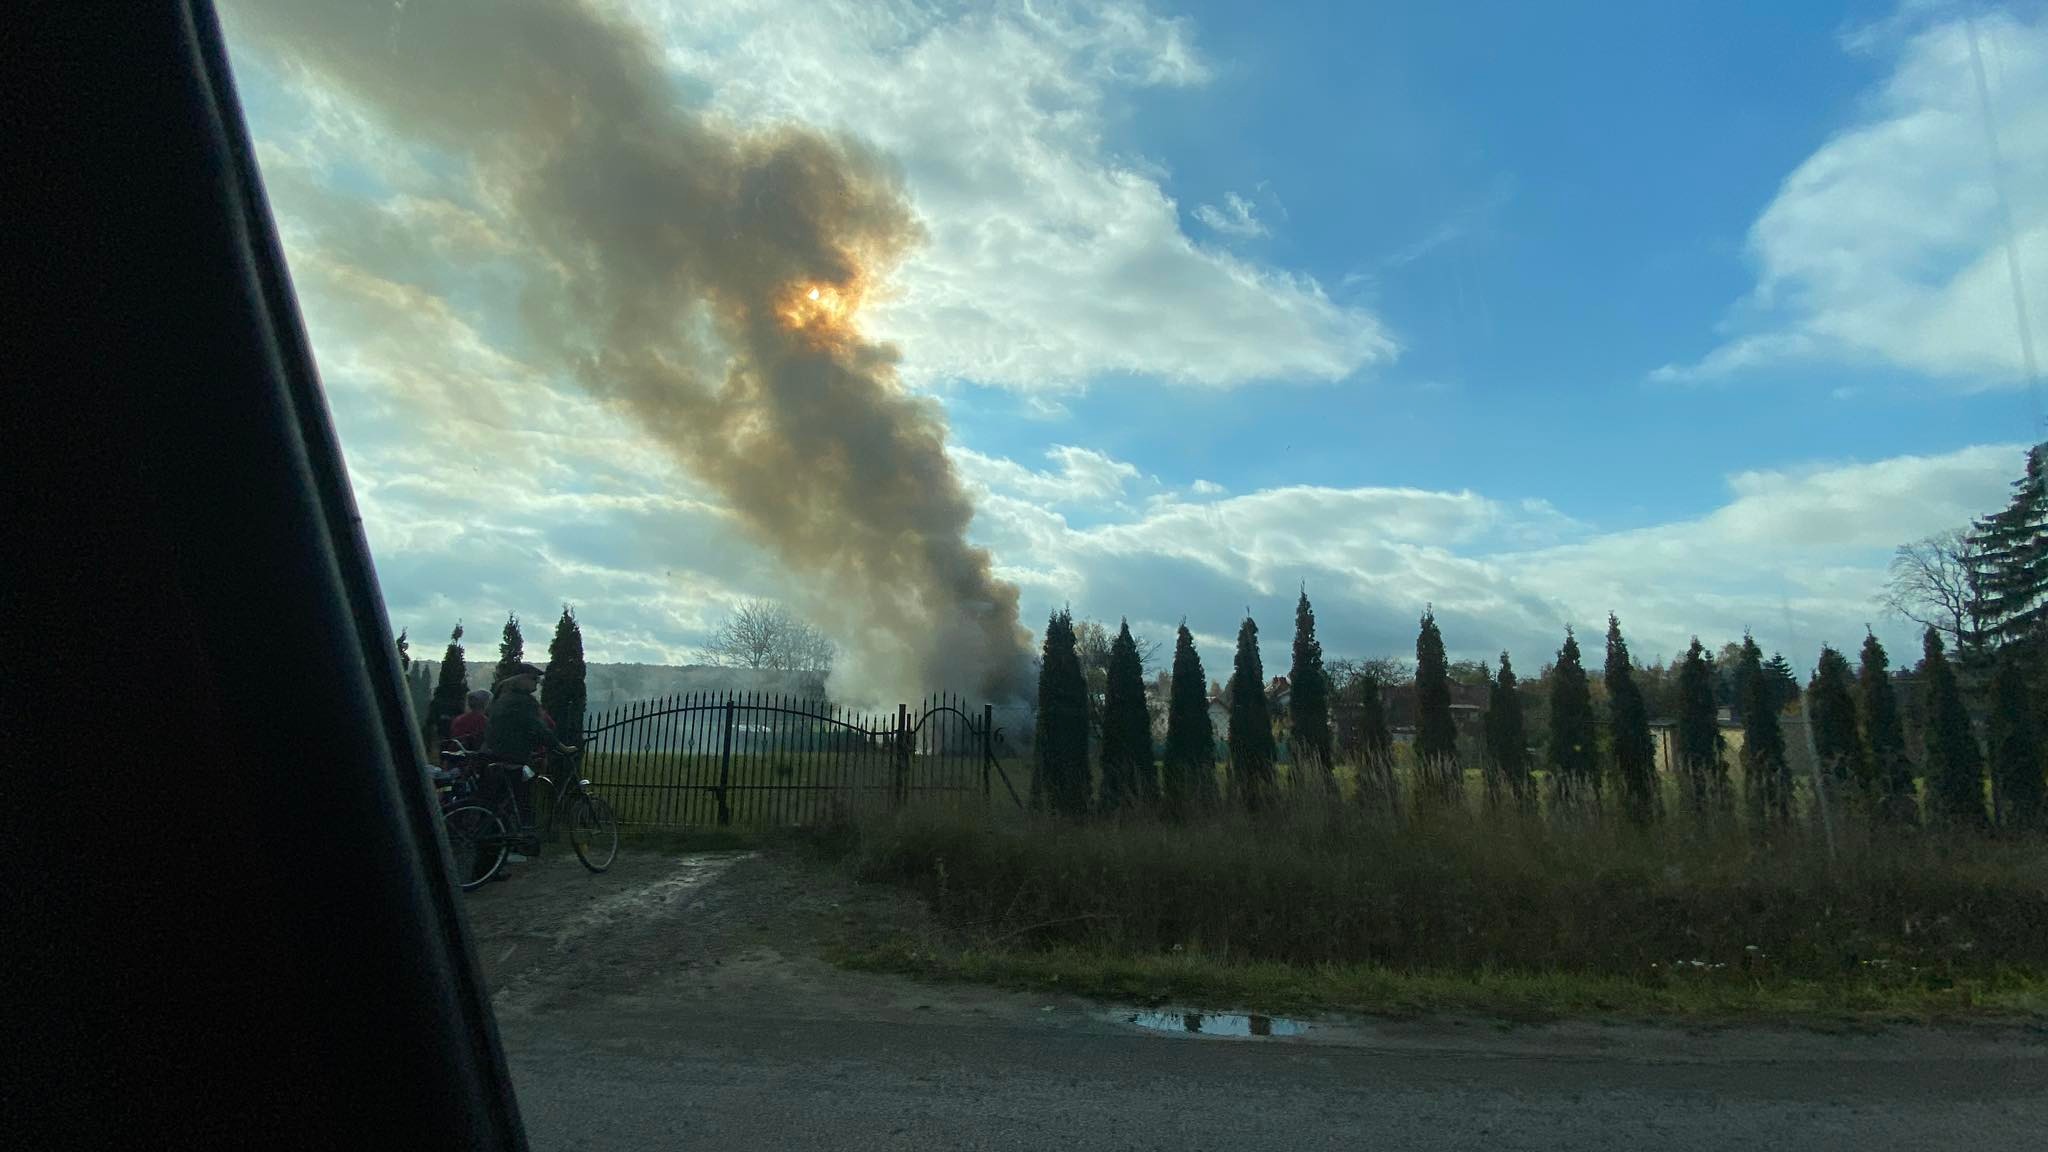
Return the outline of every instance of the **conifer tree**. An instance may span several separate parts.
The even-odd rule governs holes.
[[[1762,676],[1769,688],[1772,707],[1780,712],[1799,701],[1801,693],[1797,678],[1788,661],[1781,652],[1774,652],[1770,658],[1761,663]]]
[[[1790,781],[1779,708],[1783,687],[1764,671],[1761,651],[1750,634],[1745,631],[1737,677],[1744,732],[1742,755],[1745,794],[1752,821],[1758,827],[1790,819]]]
[[[2006,509],[1975,522],[1969,537],[1975,546],[1971,574],[1984,624],[1983,642],[2000,648],[2015,643],[2026,646],[2020,655],[2037,673],[2048,661],[2048,653],[2040,650],[2048,640],[2048,441],[2029,449],[2024,474],[2014,485],[2014,494]]]
[[[1596,725],[1591,702],[1589,685],[1583,668],[1581,652],[1570,626],[1551,675],[1548,762],[1558,800],[1568,804],[1596,800],[1599,792]]]
[[[1215,809],[1218,799],[1215,766],[1215,732],[1204,689],[1207,677],[1191,633],[1183,619],[1176,638],[1163,769],[1163,800],[1168,813],[1179,817]]]
[[[1153,762],[1150,721],[1145,702],[1142,662],[1126,619],[1111,644],[1106,680],[1100,756],[1100,780],[1097,807],[1103,814],[1146,803],[1157,796],[1157,780]]]
[[[1091,781],[1088,762],[1089,710],[1086,681],[1079,662],[1072,614],[1064,608],[1050,616],[1042,649],[1034,746],[1035,766],[1032,794],[1033,802],[1065,815],[1083,815],[1087,812]]]
[[[1969,720],[1956,676],[1947,659],[1939,631],[1930,627],[1924,635],[1922,675],[1929,728],[1926,737],[1929,804],[1949,823],[1974,827],[1985,823],[1983,759]]]
[[[1917,821],[1918,805],[1913,767],[1908,756],[1901,713],[1889,674],[1887,653],[1874,634],[1867,632],[1858,673],[1858,689],[1863,740],[1878,795],[1878,812],[1894,822],[1911,823]]]
[[[569,605],[565,603],[549,648],[549,661],[541,682],[541,704],[555,722],[559,739],[566,744],[576,744],[580,741],[587,700],[585,664],[580,626]]]
[[[1695,816],[1702,816],[1726,802],[1727,778],[1714,689],[1715,673],[1698,636],[1694,636],[1678,673],[1680,698],[1677,737],[1678,766],[1687,781],[1687,791]]]
[[[1616,773],[1628,815],[1638,823],[1647,823],[1659,814],[1654,745],[1650,733],[1648,712],[1616,615],[1610,613],[1604,674],[1609,702],[1611,739]]]
[[[463,711],[468,690],[465,651],[461,641],[465,630],[459,621],[452,632],[439,669],[437,682],[429,702],[428,713],[424,723],[424,735],[430,750],[438,748],[440,739],[445,738],[448,723]]]
[[[1394,771],[1394,750],[1380,676],[1376,669],[1368,666],[1354,675],[1347,690],[1357,698],[1358,758],[1355,778],[1357,799],[1362,803],[1376,803],[1390,807],[1397,803],[1398,785]]]
[[[2005,825],[2025,831],[2041,827],[2048,812],[2044,807],[2044,768],[2042,747],[2034,724],[2033,701],[2027,681],[2026,665],[2018,645],[2008,644],[2001,652],[1993,677],[1990,722],[1992,773],[1998,787],[2000,818]]]
[[[425,722],[429,716],[429,711],[433,693],[434,683],[427,667],[427,661],[414,661],[406,676],[407,691],[413,717],[420,722],[420,731],[423,738],[431,729]]]
[[[1227,690],[1229,700],[1228,737],[1231,781],[1236,800],[1250,811],[1259,811],[1267,802],[1274,778],[1275,742],[1266,696],[1262,662],[1257,641],[1258,632],[1255,622],[1247,615],[1238,635],[1233,674]]]
[[[1490,681],[1488,708],[1485,730],[1490,778],[1499,780],[1495,788],[1526,804],[1530,797],[1530,781],[1526,734],[1518,683],[1508,652],[1503,650],[1498,672]]]
[[[1360,674],[1354,681],[1359,700],[1359,725],[1360,755],[1369,763],[1383,765],[1390,762],[1393,752],[1393,741],[1387,718],[1383,683],[1374,672],[1368,670]]]
[[[400,663],[402,672],[410,672],[412,662],[409,652],[409,628],[401,630],[395,641],[396,650]]]
[[[516,614],[510,614],[504,626],[499,647],[499,658],[494,669],[492,682],[494,686],[512,674],[520,663],[524,662],[523,638]]]
[[[1833,778],[1868,793],[1875,785],[1870,761],[1860,735],[1852,684],[1852,673],[1842,653],[1824,644],[1808,696],[1815,753]]]
[[[1433,607],[1427,607],[1420,621],[1416,648],[1417,666],[1415,680],[1416,688],[1417,728],[1414,745],[1420,773],[1440,790],[1448,791],[1457,779],[1456,727],[1451,711],[1451,695],[1445,646],[1433,614]]]
[[[1294,755],[1298,768],[1328,774],[1332,764],[1332,740],[1329,715],[1330,684],[1323,662],[1322,647],[1316,636],[1314,612],[1303,589],[1298,602],[1289,683]]]

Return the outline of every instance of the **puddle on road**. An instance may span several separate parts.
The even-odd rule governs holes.
[[[1306,1023],[1286,1018],[1255,1014],[1234,1014],[1164,1011],[1139,1011],[1123,1015],[1124,1022],[1149,1030],[1226,1037],[1279,1037],[1299,1035],[1309,1030]]]

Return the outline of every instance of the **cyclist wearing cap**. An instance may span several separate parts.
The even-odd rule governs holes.
[[[535,695],[542,670],[531,664],[522,663],[497,684],[489,709],[484,750],[494,763],[532,765],[551,750],[567,753],[573,750],[560,743],[552,720],[541,707]],[[524,772],[511,781],[520,810],[522,824],[530,826],[533,816]]]

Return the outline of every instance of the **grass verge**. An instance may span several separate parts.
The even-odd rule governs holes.
[[[1826,835],[1801,823],[1757,832],[1723,822],[1673,819],[1645,829],[1601,815],[1543,819],[1481,807],[1408,805],[1397,817],[1311,800],[1251,817],[1229,813],[1177,823],[1141,817],[1088,821],[913,811],[861,820],[819,847],[857,877],[918,892],[933,916],[931,930],[848,935],[836,955],[847,966],[1142,1003],[1176,1002],[1208,1009],[1386,1014],[1467,1013],[1516,1020],[1594,1017],[1699,1022],[1866,1023],[1983,1020],[2048,1025],[2048,854],[2035,838],[2001,839],[1840,819]]]
[[[1882,978],[1754,981],[1715,976],[1648,981],[1580,973],[1456,972],[1403,971],[1367,964],[1300,966],[1274,962],[1233,962],[1189,955],[1139,956],[1073,948],[1028,951],[935,945],[907,937],[838,947],[830,955],[837,964],[857,970],[982,983],[1023,991],[1056,992],[1127,1004],[1171,1004],[1272,1013],[1351,1013],[1383,1016],[1472,1015],[1525,1023],[1584,1018],[1704,1024],[1775,1022],[1812,1026],[1976,1022],[2037,1024],[2048,1017],[2048,979],[2017,972],[1958,979],[1943,986]]]

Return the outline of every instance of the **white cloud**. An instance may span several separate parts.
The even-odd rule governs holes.
[[[1217,388],[1264,380],[1339,379],[1395,356],[1396,343],[1373,314],[1333,302],[1315,281],[1197,244],[1185,233],[1156,161],[1118,153],[1108,141],[1110,104],[1128,88],[1195,86],[1208,76],[1187,24],[1130,3],[942,7],[904,0],[880,6],[852,0],[734,0],[721,4],[632,5],[667,44],[678,82],[722,112],[747,123],[789,119],[844,130],[873,144],[901,164],[928,237],[893,279],[895,295],[871,306],[870,325],[903,347],[905,376],[920,385],[961,379],[1025,390],[1075,390],[1106,374],[1137,374]],[[1242,217],[1219,217],[1240,230],[1256,223],[1247,203]]]
[[[1897,544],[1960,525],[2000,505],[2023,456],[2020,445],[1976,446],[1940,456],[1905,456],[1868,464],[1844,464],[1793,471],[1750,471],[1729,477],[1729,502],[1695,519],[1588,537],[1580,541],[1495,558],[1519,579],[1574,606],[1577,619],[1597,619],[1610,607],[1663,641],[1661,651],[1696,631],[1706,638],[1739,633],[1744,626],[1779,635],[1773,645],[1815,647],[1824,640],[1840,645],[1860,635],[1864,622],[1879,624],[1875,602],[1890,552]],[[1784,637],[1788,612],[1795,636]]]
[[[1715,644],[1752,627],[1765,644],[1805,661],[1821,642],[1853,644],[1867,621],[1892,643],[1909,643],[1906,628],[1877,614],[1875,599],[1894,545],[1959,524],[2000,504],[2021,457],[2020,445],[1992,445],[1933,456],[1739,473],[1728,478],[1729,499],[1703,516],[1631,530],[1599,532],[1540,500],[1498,501],[1474,493],[1375,488],[1288,487],[1197,503],[1166,492],[1120,518],[1078,526],[1059,510],[1025,494],[992,489],[982,502],[976,530],[1025,589],[1026,617],[1059,602],[1107,620],[1127,615],[1159,636],[1185,614],[1194,629],[1229,636],[1247,606],[1266,626],[1267,659],[1285,661],[1293,597],[1304,582],[1317,607],[1322,638],[1333,655],[1406,652],[1423,603],[1434,603],[1454,653],[1476,657],[1510,647],[1534,669],[1554,652],[1566,622],[1597,636],[1610,609],[1619,613],[1642,659],[1671,658],[1695,632]]]
[[[1226,192],[1223,208],[1208,204],[1199,205],[1194,212],[1195,218],[1208,228],[1220,234],[1236,238],[1252,238],[1268,235],[1268,228],[1258,219],[1253,205],[1235,192]]]
[[[1950,20],[1905,35],[1900,21],[1861,31],[1850,42],[1859,51],[1890,45],[1897,55],[1891,75],[1867,97],[1859,120],[1835,134],[1792,172],[1749,232],[1749,251],[1759,273],[1756,287],[1730,314],[1725,341],[1697,362],[1668,364],[1651,373],[1659,382],[1713,379],[1787,361],[1824,360],[1887,365],[1933,376],[1965,389],[2020,385],[2024,375],[2000,206],[1964,21]],[[2021,19],[2002,13],[1978,20],[1976,27],[2000,147],[2017,259],[2029,296],[2029,319],[2036,336],[2048,335],[2048,57],[2048,18]]]
[[[1133,464],[1113,459],[1095,450],[1055,444],[1044,455],[1058,467],[1052,472],[1032,470],[1006,458],[988,456],[960,446],[948,450],[965,480],[983,493],[996,492],[1020,496],[1046,504],[1071,505],[1113,503],[1121,498],[1128,483],[1139,478],[1140,472]]]

